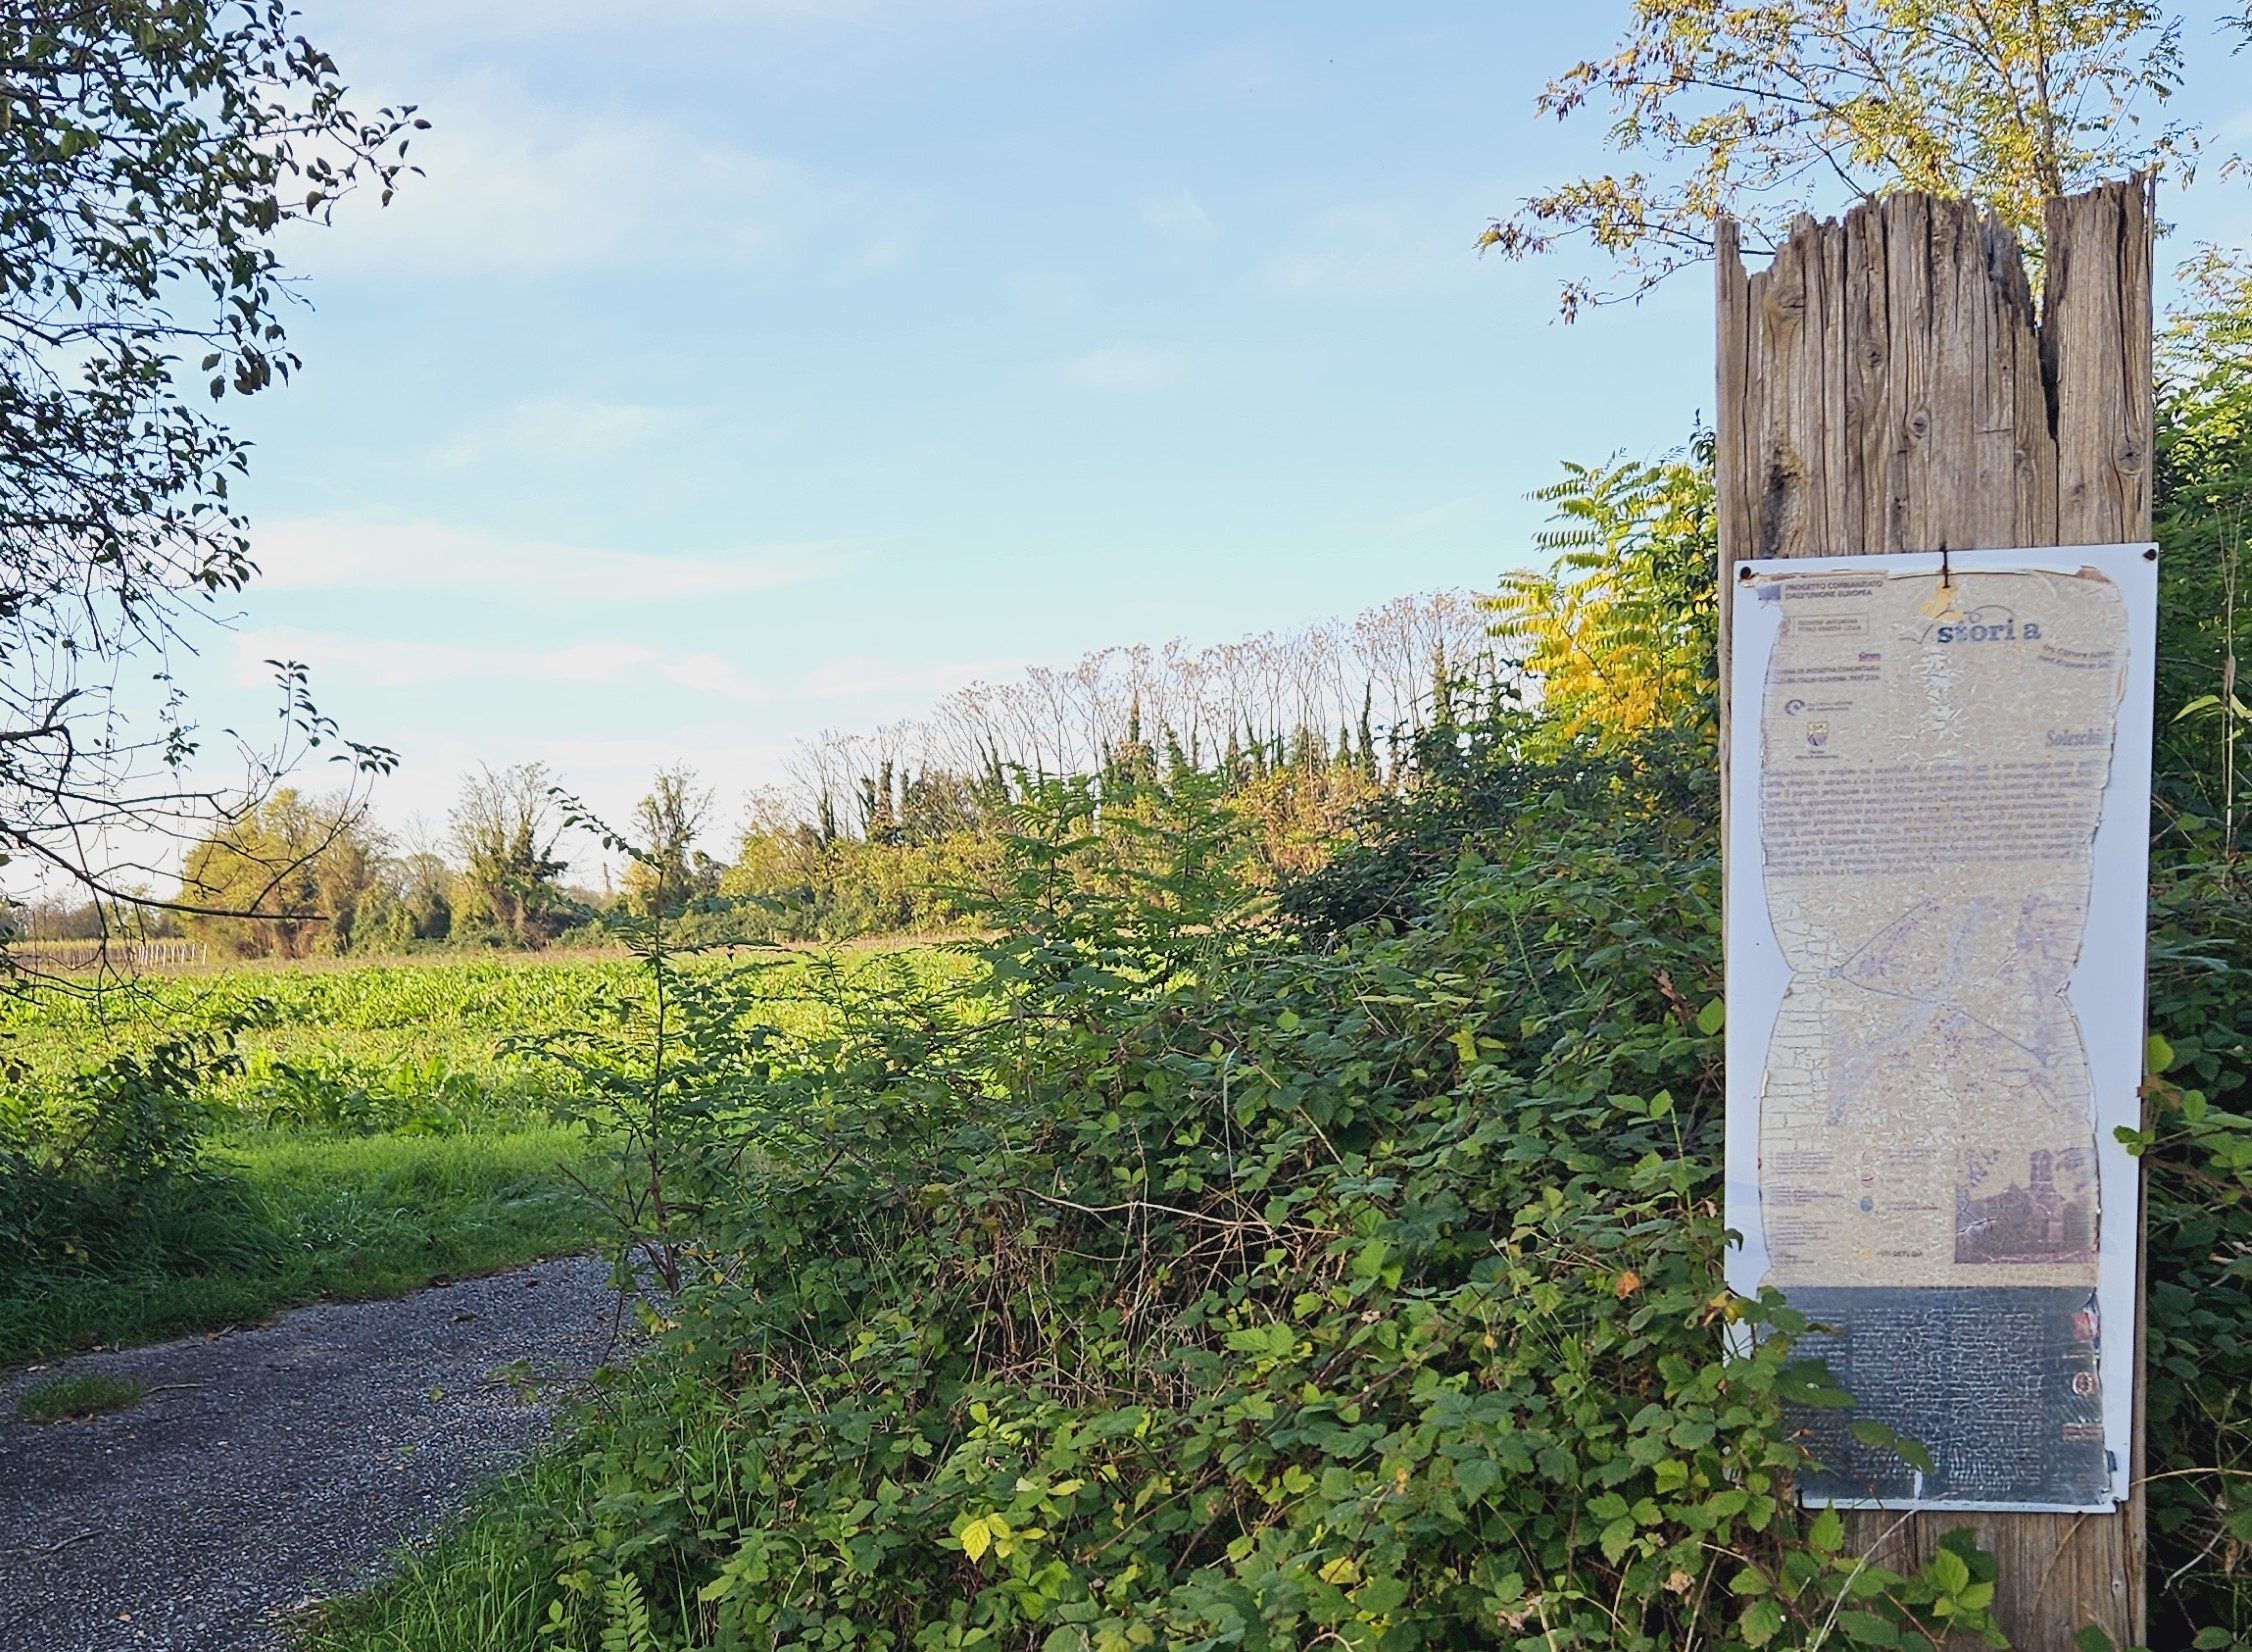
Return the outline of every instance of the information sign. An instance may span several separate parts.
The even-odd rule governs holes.
[[[2156,573],[2152,547],[2129,546],[1741,562],[1733,582],[1727,957],[1727,1220],[1744,1242],[1731,1256],[1730,1284],[1747,1296],[1771,1286],[1821,1328],[1801,1341],[1857,1403],[1804,1418],[1823,1469],[1801,1485],[1806,1501],[1888,1507],[2105,1511],[2128,1494],[2139,1184],[2116,1130],[2139,1124]],[[1929,1472],[1884,1441],[1886,1430],[1921,1447]]]

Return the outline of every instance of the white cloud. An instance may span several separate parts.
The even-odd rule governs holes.
[[[823,578],[842,564],[845,555],[837,544],[809,544],[747,549],[719,555],[673,557],[479,534],[428,522],[376,523],[331,519],[294,519],[262,524],[253,542],[262,588],[289,591],[484,591],[526,602],[558,605],[656,602],[751,593]]]
[[[301,660],[323,673],[350,672],[360,683],[383,687],[414,687],[463,682],[495,682],[595,686],[661,683],[716,698],[756,705],[769,697],[764,689],[744,676],[733,663],[711,652],[683,655],[645,645],[613,641],[588,641],[544,649],[485,645],[474,646],[279,628],[238,634],[235,638],[237,678],[246,686],[271,680],[270,659]]]
[[[1244,40],[1211,48],[1188,59],[1179,72],[1200,89],[1225,95],[1266,92],[1286,79],[1286,73],[1274,49],[1263,40]]]
[[[441,279],[488,275],[536,276],[591,269],[625,269],[642,276],[685,266],[732,266],[826,244],[831,262],[854,274],[897,263],[907,255],[912,230],[929,216],[924,204],[848,179],[827,177],[675,115],[626,114],[542,102],[490,72],[442,86],[420,104],[432,128],[416,137],[409,157],[425,175],[402,178],[392,205],[379,209],[372,199],[346,200],[328,230],[295,229],[287,262],[317,275],[354,272]]]
[[[1073,282],[1052,275],[1022,274],[1009,278],[1006,289],[1028,309],[1047,314],[1062,313],[1077,308],[1083,300],[1080,290]]]
[[[1062,374],[1067,383],[1106,392],[1148,392],[1177,383],[1186,372],[1187,358],[1178,351],[1114,345],[1076,357],[1062,365]]]
[[[354,19],[357,28],[383,28],[395,36],[416,40],[473,35],[502,39],[537,37],[545,41],[574,30],[597,33],[613,47],[622,31],[669,44],[691,30],[700,41],[713,41],[722,31],[755,32],[769,40],[793,37],[832,42],[841,36],[920,37],[933,44],[953,44],[966,27],[1069,23],[1075,15],[1099,12],[1102,0],[821,0],[549,0],[535,7],[518,0],[391,0],[368,19]],[[725,50],[741,50],[741,40],[726,40]]]

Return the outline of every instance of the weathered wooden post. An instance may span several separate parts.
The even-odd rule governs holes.
[[[2152,186],[2143,178],[2052,203],[2047,216],[2043,294],[2038,311],[2014,236],[1970,203],[1905,193],[1856,208],[1839,223],[1801,219],[1766,271],[1747,276],[1733,225],[1721,225],[1718,250],[1718,503],[1720,540],[1723,753],[1728,749],[1731,610],[1739,563],[1752,559],[1891,555],[1986,548],[2121,545],[2150,537],[2152,426]],[[2144,1619],[2140,1387],[2137,1381],[2130,1500],[2115,1513],[1859,1512],[1851,1522],[1857,1545],[1896,1569],[1916,1570],[1946,1532],[1969,1526],[2000,1561],[1996,1612],[2014,1648],[2067,1649],[2082,1625],[2099,1625],[2121,1649],[2142,1643]],[[1758,897],[1759,867],[1730,867],[1730,903]],[[2135,1336],[2134,1369],[2140,1371],[2140,1326],[2103,1325],[2104,1337]]]

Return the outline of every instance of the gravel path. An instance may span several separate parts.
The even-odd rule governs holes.
[[[275,1652],[288,1644],[278,1625],[303,1604],[367,1581],[388,1552],[435,1527],[475,1483],[522,1456],[547,1429],[551,1406],[538,1392],[586,1374],[608,1354],[618,1304],[602,1262],[573,1258],[428,1290],[405,1299],[296,1309],[265,1327],[92,1356],[4,1379],[0,1393],[0,1648],[30,1652]],[[150,1392],[130,1410],[89,1421],[34,1425],[15,1419],[15,1392],[57,1371],[86,1368],[143,1382]],[[528,1391],[496,1369],[525,1360],[536,1382]]]

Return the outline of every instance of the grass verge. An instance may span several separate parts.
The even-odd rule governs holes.
[[[300,1643],[306,1652],[524,1652],[541,1645],[544,1604],[553,1589],[553,1556],[539,1541],[545,1510],[585,1506],[600,1492],[595,1473],[585,1457],[563,1440],[543,1450],[528,1466],[482,1489],[464,1512],[430,1541],[399,1556],[396,1573],[363,1592],[325,1603],[315,1614]]]
[[[61,1375],[30,1386],[17,1398],[17,1416],[26,1422],[47,1423],[125,1409],[138,1401],[145,1391],[143,1383],[89,1372]]]
[[[213,1148],[211,1177],[198,1201],[182,1207],[179,1220],[224,1229],[224,1244],[182,1244],[171,1253],[217,1258],[188,1270],[87,1274],[64,1271],[0,1281],[0,1367],[92,1346],[139,1342],[263,1318],[284,1307],[321,1298],[355,1299],[395,1295],[442,1278],[476,1274],[584,1248],[603,1231],[598,1213],[562,1173],[589,1151],[584,1132],[555,1124],[485,1134],[327,1138],[282,1135],[242,1137]]]

